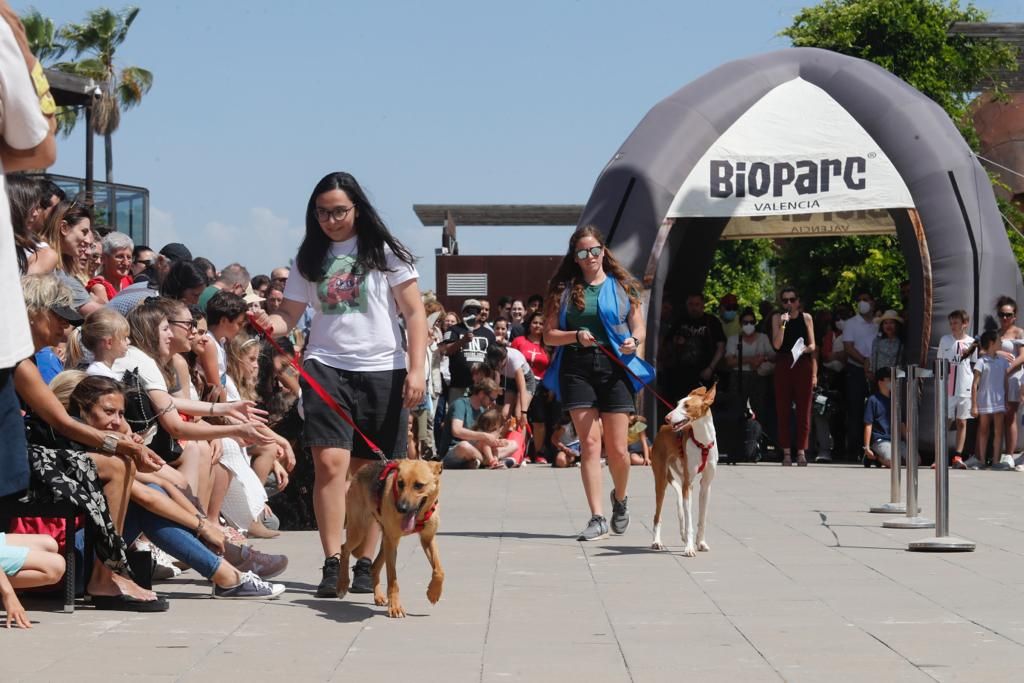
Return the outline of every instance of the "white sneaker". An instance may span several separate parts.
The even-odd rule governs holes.
[[[974,456],[970,456],[965,462],[966,468],[970,470],[980,470],[982,467],[982,463]]]

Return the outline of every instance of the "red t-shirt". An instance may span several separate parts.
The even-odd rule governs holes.
[[[523,354],[527,361],[535,377],[539,380],[543,379],[546,370],[550,362],[550,359],[546,350],[543,345],[532,342],[527,336],[519,336],[512,340],[510,346]]]
[[[85,288],[91,292],[92,288],[98,284],[103,286],[107,295],[108,301],[114,297],[120,290],[134,283],[133,276],[126,276],[121,278],[120,283],[120,288],[115,291],[114,286],[102,276],[96,276],[89,280]]]

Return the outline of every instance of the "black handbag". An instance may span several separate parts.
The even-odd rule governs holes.
[[[144,433],[155,427],[156,431],[148,447],[158,455],[166,462],[173,462],[181,456],[183,450],[179,442],[160,425],[158,420],[159,416],[148,396],[137,369],[126,370],[122,379],[125,389],[125,418],[132,432],[137,434]]]

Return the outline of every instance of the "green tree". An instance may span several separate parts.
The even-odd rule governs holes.
[[[102,93],[93,108],[92,127],[94,133],[104,137],[106,182],[113,183],[113,166],[112,135],[118,129],[122,111],[137,106],[152,87],[153,73],[136,66],[118,67],[115,62],[116,50],[123,44],[131,27],[139,12],[138,7],[128,7],[118,12],[105,8],[90,11],[85,22],[69,24],[59,29],[58,34],[74,54],[77,61],[60,64],[58,68],[90,78],[101,84]]]
[[[772,266],[775,260],[775,249],[771,240],[763,239],[751,240],[724,240],[719,243],[705,286],[704,296],[710,308],[716,308],[721,297],[729,293],[736,294],[741,306],[750,306],[757,310],[758,303],[765,299],[774,300],[774,280]]]

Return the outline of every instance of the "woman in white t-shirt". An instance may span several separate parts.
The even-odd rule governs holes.
[[[257,314],[260,325],[271,324],[276,337],[285,334],[296,325],[308,305],[314,310],[304,356],[304,371],[316,380],[389,459],[406,455],[408,410],[420,405],[424,394],[427,335],[426,316],[418,287],[413,254],[389,232],[353,176],[337,171],[322,178],[311,193],[306,210],[306,231],[285,289],[283,302],[276,315]],[[379,457],[302,379],[305,442],[312,448],[315,466],[314,503],[325,562],[317,596],[336,598],[348,474]],[[371,533],[362,549],[352,549],[357,559],[351,592],[373,592],[370,569],[378,534]],[[408,336],[407,345],[398,318],[403,315]]]

